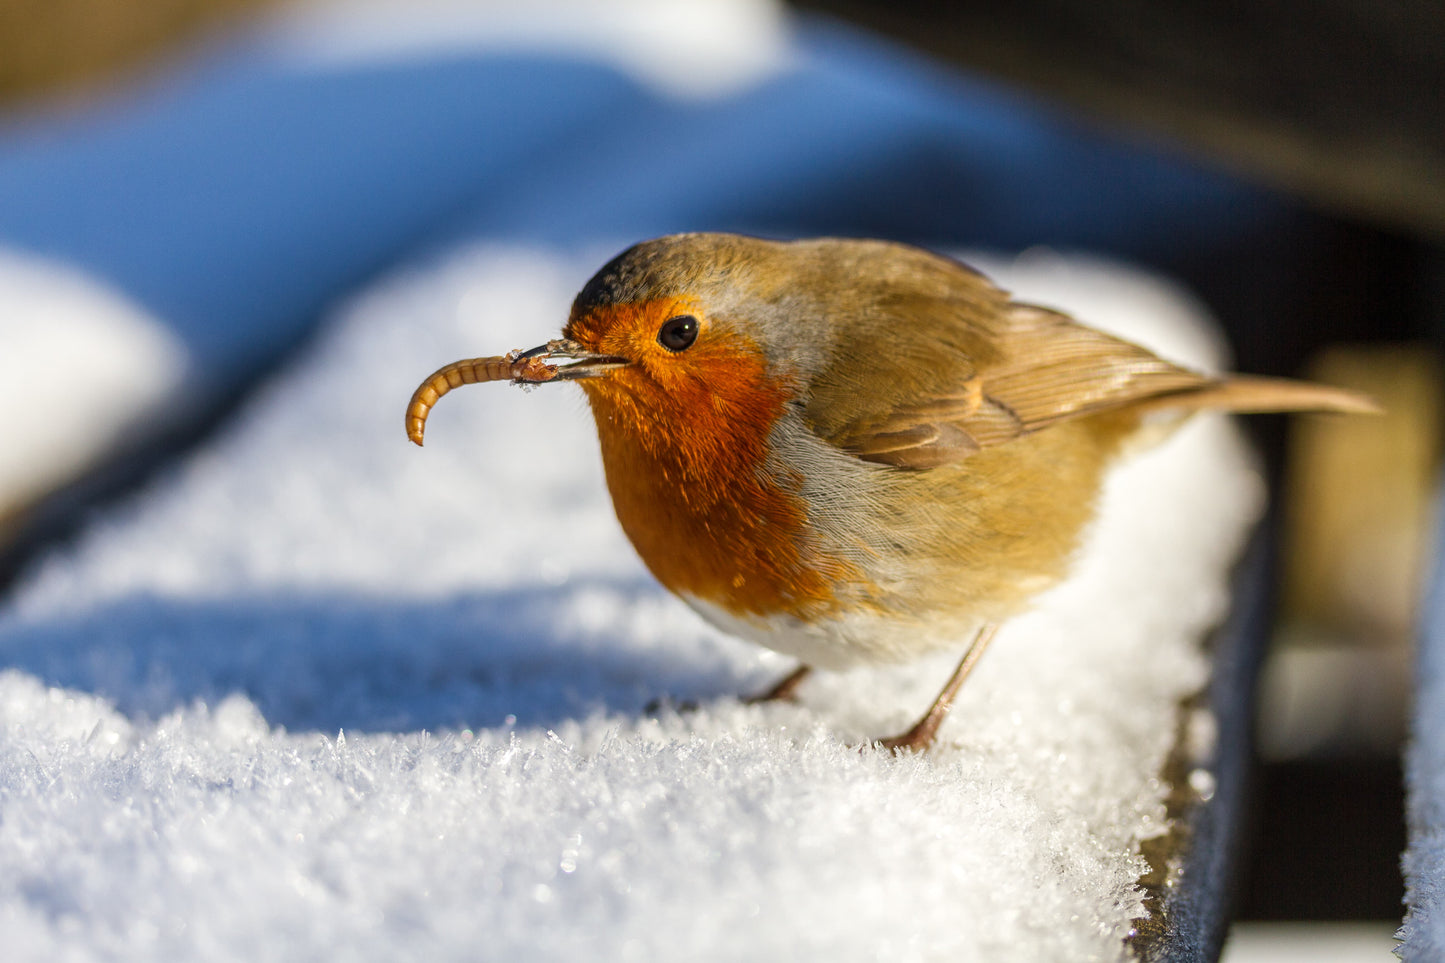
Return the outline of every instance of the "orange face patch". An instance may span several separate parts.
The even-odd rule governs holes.
[[[646,564],[668,589],[706,600],[735,615],[816,614],[831,608],[833,580],[849,574],[841,562],[820,557],[809,536],[806,504],[796,492],[797,480],[769,476],[768,447],[770,433],[795,387],[770,373],[760,347],[746,336],[710,322],[691,298],[669,298],[588,309],[570,319],[565,335],[593,350],[630,359],[631,365],[582,382],[595,417],[611,495],[620,522]],[[701,327],[696,341],[687,349],[673,353],[657,342],[658,331],[666,320],[686,313],[696,317]]]

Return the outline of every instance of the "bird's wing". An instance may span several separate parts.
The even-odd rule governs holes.
[[[869,381],[891,383],[891,390],[852,393],[845,406],[849,414],[846,421],[829,425],[819,434],[864,460],[915,469],[935,468],[1064,420],[1124,406],[1168,394],[1196,390],[1217,383],[1209,377],[1164,361],[1144,348],[1080,324],[1062,314],[1039,307],[1008,302],[1001,294],[995,304],[972,297],[960,302],[952,298],[917,298],[895,322],[939,333],[929,358],[890,357],[887,346],[874,346],[875,377]],[[826,375],[818,381],[823,394],[837,394],[836,381]],[[844,365],[859,364],[858,352],[852,349]],[[822,398],[822,405],[836,405],[837,399]],[[915,374],[920,363],[927,369],[923,377]]]

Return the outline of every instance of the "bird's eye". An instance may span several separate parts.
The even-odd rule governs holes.
[[[696,339],[699,329],[698,320],[690,315],[681,315],[669,319],[661,326],[657,338],[658,343],[671,352],[681,352],[691,346]]]

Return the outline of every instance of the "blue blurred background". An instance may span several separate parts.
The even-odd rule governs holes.
[[[385,267],[441,244],[474,236],[571,246],[701,228],[783,235],[876,235],[935,245],[1020,249],[1039,244],[1115,254],[1175,273],[1193,285],[1232,327],[1244,367],[1275,371],[1300,362],[1300,323],[1346,325],[1351,315],[1309,276],[1349,227],[1158,143],[1091,125],[993,82],[942,67],[834,21],[813,17],[790,25],[795,52],[781,68],[719,96],[680,98],[600,60],[516,46],[316,66],[258,40],[218,43],[183,66],[62,111],[26,110],[0,127],[0,242],[77,263],[115,284],[174,328],[212,388],[231,390],[286,351],[331,301]]]

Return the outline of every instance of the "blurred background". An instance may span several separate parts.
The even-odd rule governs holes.
[[[1256,767],[1234,910],[1240,920],[1373,921],[1388,930],[1402,917],[1403,794],[1399,757],[1409,715],[1412,636],[1429,553],[1441,414],[1438,346],[1445,323],[1445,17],[1431,2],[1240,5],[1022,0],[1009,4],[860,0],[506,3],[487,0],[0,0],[0,249],[85,268],[159,322],[182,361],[84,449],[40,457],[12,442],[10,460],[55,467],[0,486],[4,578],[73,525],[87,507],[123,491],[220,422],[249,388],[300,345],[330,303],[378,272],[467,237],[579,246],[693,228],[886,236],[943,248],[1052,246],[1125,258],[1183,279],[1228,328],[1240,371],[1305,376],[1367,390],[1388,410],[1382,419],[1267,419],[1254,426],[1280,493],[1281,577],[1274,646],[1261,672]],[[0,304],[0,352],[17,364],[31,322]],[[30,411],[38,395],[4,360],[10,403]]]

